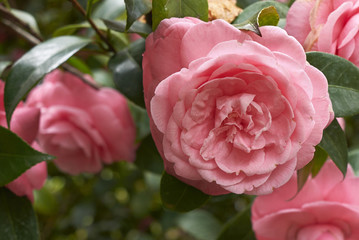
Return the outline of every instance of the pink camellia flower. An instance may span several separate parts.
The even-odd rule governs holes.
[[[357,47],[359,42],[359,36],[358,32],[359,28],[359,1],[349,0],[296,0],[289,10],[287,16],[286,26],[285,28],[289,35],[294,36],[304,47],[306,51],[318,51],[325,52],[337,55],[349,60],[359,67],[359,48]]]
[[[251,32],[240,31],[221,19],[206,23],[192,18],[181,19],[173,18],[162,21],[157,30],[147,38],[143,61],[145,102],[150,119],[152,135],[158,149],[164,160],[165,168],[168,173],[208,194],[215,195],[228,193],[267,194],[288,181],[295,170],[303,167],[312,159],[315,145],[320,142],[323,130],[330,120],[331,112],[331,104],[328,94],[326,78],[321,72],[307,63],[305,54],[301,45],[283,30],[277,27],[261,27],[262,38]]]
[[[65,73],[59,70],[56,70],[46,76],[43,83],[34,89],[29,95],[27,102],[28,106],[39,107],[42,114],[38,138],[39,145],[44,149],[44,151],[57,157],[54,161],[61,171],[71,174],[78,174],[82,172],[89,172],[93,173],[98,172],[102,169],[103,164],[108,164],[122,160],[133,161],[135,156],[135,127],[125,98],[118,92],[109,88],[104,88],[96,90],[84,83],[77,77],[69,73]]]
[[[269,195],[257,197],[252,206],[252,223],[254,231],[258,240],[355,240],[359,239],[359,196],[358,192],[359,184],[359,178],[354,176],[353,171],[349,165],[346,177],[343,181],[343,176],[332,161],[327,161],[317,176],[313,179],[309,178],[301,191],[295,196],[297,190],[296,175],[293,176],[289,182]]]
[[[39,125],[40,113],[39,109],[31,107],[27,107],[20,103],[14,112],[11,121],[11,130],[15,133],[34,148],[41,151],[34,140],[35,140],[38,130]],[[47,176],[47,167],[45,162],[40,162],[42,163],[37,164],[29,169],[15,180],[5,186],[18,196],[27,196],[33,202],[33,190],[42,188],[46,180]],[[7,128],[7,125],[3,98],[4,100],[4,82],[0,80],[0,125]],[[6,169],[2,169],[2,171],[6,171]]]

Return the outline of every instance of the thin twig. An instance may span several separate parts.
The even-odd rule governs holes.
[[[2,23],[10,29],[11,29],[20,36],[26,40],[31,44],[33,45],[37,45],[37,44],[41,43],[41,41],[28,32],[16,25],[11,21],[3,18]]]
[[[84,16],[95,31],[100,38],[106,43],[109,49],[110,50],[114,53],[116,53],[116,51],[115,49],[105,36],[102,33],[98,28],[94,22],[92,20],[86,13],[86,12],[83,7],[79,4],[77,0],[69,0],[72,2],[76,9],[78,9],[80,13]]]
[[[3,18],[1,21],[5,26],[14,31],[14,32],[34,46],[39,44],[43,41],[41,37],[37,33],[33,31],[29,31],[29,28],[27,23],[25,23],[19,19],[9,11],[0,4],[0,14]],[[78,77],[85,83],[91,87],[95,89],[99,89],[99,86],[98,86],[91,82],[87,79],[86,78],[83,73],[78,70],[70,65],[66,63],[63,63],[62,66],[65,70],[73,74]]]
[[[0,18],[1,16],[4,18],[8,20],[12,23],[12,26],[16,25],[24,29],[29,33],[35,38],[41,41],[43,41],[42,37],[35,31],[31,28],[29,24],[23,21],[17,17],[5,7],[4,6],[0,4]]]
[[[72,73],[74,75],[80,78],[81,78],[82,81],[91,87],[97,90],[101,88],[84,77],[84,74],[80,71],[74,67],[66,63],[63,64],[62,65],[63,69],[67,71]]]

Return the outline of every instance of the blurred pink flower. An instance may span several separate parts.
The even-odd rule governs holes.
[[[320,51],[338,55],[352,62],[359,67],[359,1],[353,0],[296,0],[289,10],[287,15],[286,26],[285,28],[289,35],[294,36],[304,47],[306,51]]]
[[[162,21],[155,32],[148,36],[143,61],[144,79],[143,79],[145,102],[150,119],[152,136],[164,160],[165,168],[168,173],[208,194],[215,195],[229,193],[268,194],[288,181],[295,170],[303,167],[312,159],[315,145],[320,142],[323,130],[329,122],[332,114],[326,78],[321,72],[307,63],[305,53],[301,45],[280,28],[271,26],[261,27],[262,38],[251,32],[241,31],[221,19],[206,23],[194,18],[170,18]]]
[[[44,149],[44,151],[57,157],[54,161],[57,166],[64,172],[72,174],[78,174],[84,172],[89,172],[93,173],[98,172],[102,169],[103,164],[110,164],[114,162],[122,160],[133,161],[135,157],[135,126],[128,107],[125,97],[115,90],[108,88],[103,88],[96,90],[83,82],[77,77],[69,73],[56,70],[46,76],[43,83],[35,88],[29,95],[27,102],[27,106],[37,107],[41,109],[41,117],[38,138],[39,145]]]
[[[40,149],[34,141],[38,132],[39,123],[40,117],[40,113],[39,109],[31,107],[24,106],[23,103],[20,103],[14,112],[11,121],[11,130],[15,133],[30,145],[34,148],[40,151]],[[47,168],[45,162],[42,162],[29,169],[19,177],[13,181],[6,185],[6,187],[19,196],[27,196],[33,202],[33,190],[42,188],[46,180],[47,176]],[[7,127],[6,117],[5,112],[3,98],[4,100],[4,82],[0,80],[0,126]]]
[[[359,196],[358,192],[359,186],[359,178],[354,176],[353,171],[349,165],[347,174],[344,180],[342,174],[331,160],[327,161],[319,173],[314,179],[310,178],[296,197],[295,195],[297,190],[296,175],[293,176],[289,182],[269,195],[257,197],[252,206],[252,224],[258,240],[355,240],[359,239]],[[294,196],[293,200],[289,200]]]

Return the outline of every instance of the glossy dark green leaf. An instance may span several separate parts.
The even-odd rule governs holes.
[[[120,32],[125,33],[123,32],[131,33],[135,33],[139,34],[144,37],[145,37],[152,32],[152,30],[150,26],[144,23],[139,22],[137,21],[133,23],[131,27],[127,30],[126,29],[126,24],[124,21],[120,21],[104,20],[104,22],[109,29]]]
[[[359,102],[359,90],[343,87],[341,86],[329,85],[329,89],[328,89],[333,108],[336,117],[342,117],[351,116],[355,115],[359,113],[359,104],[355,104]]]
[[[250,19],[264,8],[266,8],[271,6],[275,7],[278,14],[281,19],[286,18],[287,13],[289,8],[284,4],[274,1],[259,1],[252,4],[245,8],[241,14],[233,21],[233,24],[238,24],[243,23],[248,20]]]
[[[345,59],[338,56],[326,53],[320,52],[306,52],[307,60],[310,64],[318,69],[323,72],[327,79],[329,84],[332,85],[340,86],[354,89],[359,90],[359,68],[349,61]]]
[[[348,159],[348,155],[346,138],[344,132],[336,119],[334,119],[332,123],[325,129],[323,133],[323,137],[320,143],[319,144],[320,147],[324,149],[343,174],[345,176],[347,169]]]
[[[152,0],[152,22],[153,30],[155,30],[160,22],[165,18],[178,17],[184,17],[189,16],[198,18],[204,21],[208,21],[208,0],[195,0],[197,1],[189,0]]]
[[[210,197],[210,196],[195,188],[182,182],[175,177],[164,172],[162,176],[161,183],[160,192],[162,203],[166,208],[176,211],[181,212],[185,212],[190,211],[199,207],[203,205]]]
[[[0,239],[5,240],[38,240],[40,239],[37,221],[36,215],[28,198],[24,197],[19,197],[14,194],[6,188],[2,187],[0,190]]]
[[[255,14],[249,19],[241,23],[232,25],[241,30],[247,30],[255,32],[257,35],[261,36],[261,33],[259,27],[269,25],[275,26],[278,24],[279,20],[279,15],[275,7],[271,6],[264,8]]]
[[[45,74],[56,68],[79,50],[88,44],[91,40],[84,38],[73,36],[64,36],[62,37],[54,38],[44,42],[34,47],[17,61],[13,66],[6,81],[5,88],[4,101],[7,121],[9,125],[12,114],[17,105],[36,84]]]
[[[53,37],[57,37],[65,35],[70,35],[74,34],[77,30],[85,28],[86,29],[92,29],[92,26],[86,21],[84,22],[75,24],[71,24],[63,26],[57,29],[52,35]],[[92,19],[92,21],[96,24],[97,28],[103,31],[106,31],[107,29],[106,25],[104,24],[102,20],[98,19]]]
[[[0,78],[1,76],[5,70],[11,63],[10,61],[1,61],[0,64]]]
[[[314,148],[316,149],[313,160],[312,161],[312,165],[311,172],[313,179],[317,175],[327,159],[328,159],[328,153],[322,148],[318,145]]]
[[[114,77],[114,81],[117,89],[133,102],[140,106],[145,107],[143,94],[142,75],[142,55],[145,49],[145,43],[144,39],[140,39],[133,43],[127,48],[123,49],[110,59],[109,63],[109,67],[112,72]]]
[[[215,240],[219,234],[221,230],[221,225],[219,221],[210,213],[201,209],[197,209],[192,211],[188,213],[183,214],[179,217],[178,222],[179,227],[187,233],[199,240]]]
[[[251,220],[251,210],[249,206],[248,208],[238,214],[227,223],[224,226],[218,238],[218,240],[240,239],[243,240],[256,240],[254,233],[252,229]]]
[[[53,159],[55,157],[45,154],[41,153],[33,149],[25,142],[19,137],[15,134],[9,130],[5,128],[0,126],[0,169],[3,171],[0,171],[0,186],[3,186],[15,179],[28,169],[33,166],[40,162]]]
[[[163,161],[159,153],[151,136],[152,135],[148,135],[141,143],[141,144],[137,151],[135,163],[138,168],[145,171],[148,171],[160,174],[163,172]]]
[[[127,15],[126,30],[128,30],[137,19],[143,15],[144,15],[151,11],[152,7],[152,0],[125,0],[126,6]]]

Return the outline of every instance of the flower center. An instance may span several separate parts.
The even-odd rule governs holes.
[[[317,225],[313,225],[307,226],[299,230],[296,237],[296,240],[306,240],[310,239],[317,240],[344,240],[345,238],[344,234],[338,227],[331,224],[315,224]]]

